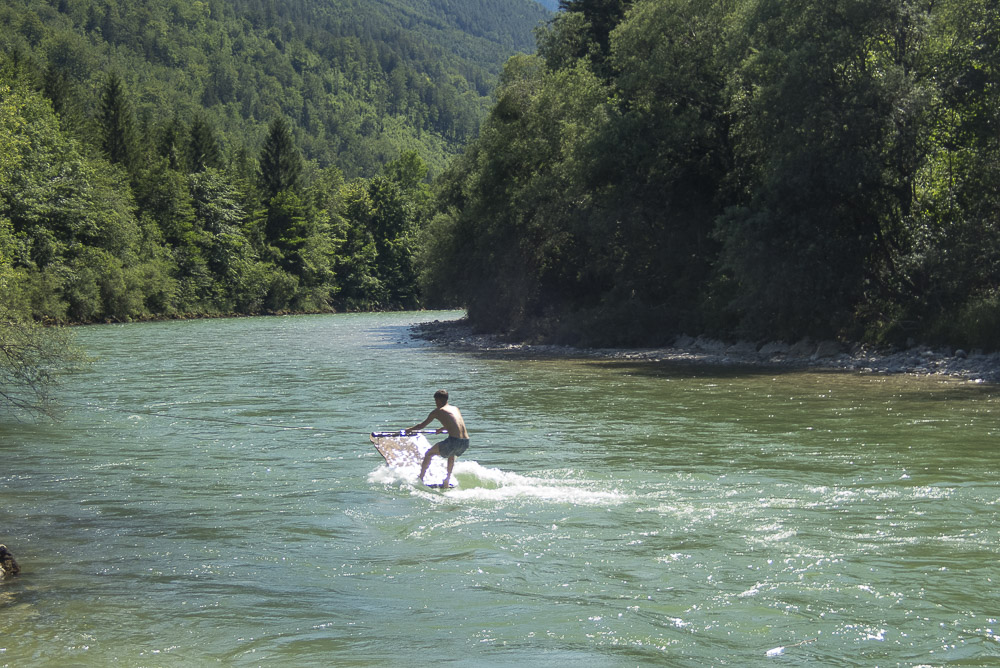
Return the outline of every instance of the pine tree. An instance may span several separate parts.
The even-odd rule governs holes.
[[[199,114],[194,119],[190,128],[188,148],[191,172],[198,172],[203,171],[207,168],[220,168],[221,160],[219,144],[212,126]]]
[[[280,115],[272,121],[260,158],[260,183],[266,202],[284,190],[295,190],[299,182],[303,166],[301,156],[296,146],[287,120]]]
[[[43,83],[43,91],[45,95],[52,103],[53,109],[61,118],[65,116],[71,102],[73,93],[72,88],[72,81],[65,70],[53,65],[49,65],[44,72]]]
[[[160,129],[159,136],[156,146],[156,152],[159,156],[168,160],[169,168],[176,171],[186,170],[186,157],[183,150],[182,138],[186,131],[184,124],[176,113],[172,119],[164,124]]]
[[[101,147],[107,157],[112,163],[122,165],[129,173],[133,170],[136,160],[135,120],[123,81],[117,73],[111,72],[108,76],[100,96],[97,121],[100,129]]]

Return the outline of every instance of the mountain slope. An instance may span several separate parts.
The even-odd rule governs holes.
[[[215,0],[187,3],[156,0],[140,3],[123,0],[30,0],[8,1],[0,9],[0,48],[42,81],[55,82],[46,89],[58,107],[75,112],[81,125],[96,104],[95,94],[108,71],[121,73],[146,134],[154,134],[176,115],[186,120],[201,112],[220,132],[224,149],[231,154],[243,145],[258,146],[271,119],[279,113],[289,118],[306,157],[322,165],[337,165],[348,175],[369,175],[404,150],[417,150],[436,172],[477,130],[499,69],[511,53],[533,50],[532,29],[549,15],[533,0],[484,0],[472,3],[449,0]]]

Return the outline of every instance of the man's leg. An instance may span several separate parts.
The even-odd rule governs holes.
[[[419,479],[422,483],[425,473],[429,466],[433,456],[439,453],[439,448],[437,443],[426,452],[422,464]]]
[[[447,487],[449,483],[456,459],[455,455],[450,455],[447,460],[447,473],[445,478],[442,484],[443,487]]]

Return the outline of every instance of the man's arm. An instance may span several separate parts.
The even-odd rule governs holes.
[[[437,415],[438,410],[433,410],[424,421],[416,425],[405,430],[408,433],[421,430],[429,424],[435,419],[439,419]],[[438,429],[439,434],[443,429]]]

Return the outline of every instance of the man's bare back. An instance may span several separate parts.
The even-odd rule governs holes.
[[[451,436],[458,438],[469,438],[467,430],[462,416],[460,410],[456,407],[449,404],[432,411],[429,415],[426,424],[436,419],[441,423],[443,429]]]

